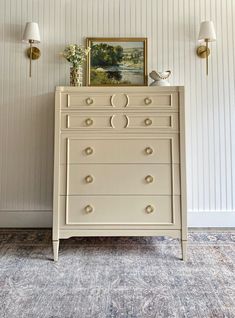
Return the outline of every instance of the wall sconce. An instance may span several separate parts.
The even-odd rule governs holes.
[[[206,73],[208,76],[208,58],[210,54],[210,50],[208,46],[208,42],[216,41],[216,35],[213,22],[211,21],[205,21],[200,23],[200,30],[198,40],[200,42],[205,42],[206,44],[207,45],[202,45],[197,48],[197,55],[201,58],[206,58]]]
[[[31,46],[35,43],[40,43],[40,36],[38,24],[34,22],[27,22],[25,28],[23,36],[22,42],[29,43],[30,45],[26,52],[27,55],[30,60],[29,76],[31,77],[32,73],[32,60],[35,60],[39,58],[41,54],[40,50],[36,47]]]

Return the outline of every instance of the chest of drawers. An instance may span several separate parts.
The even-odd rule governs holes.
[[[168,235],[181,240],[183,260],[186,256],[187,232],[186,209],[185,132],[184,87],[123,87],[101,88],[84,87],[80,88],[68,87],[57,87],[55,99],[54,172],[53,227],[53,242],[54,260],[58,260],[59,239],[75,236],[147,236]]]

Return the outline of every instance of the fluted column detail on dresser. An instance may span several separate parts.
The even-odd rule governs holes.
[[[149,236],[168,235],[181,240],[183,258],[186,259],[187,230],[186,209],[187,211],[186,195],[184,93],[184,87],[102,87],[97,88],[87,87],[76,88],[70,87],[57,87],[55,109],[54,186],[53,233],[54,260],[58,259],[59,239],[75,236]]]

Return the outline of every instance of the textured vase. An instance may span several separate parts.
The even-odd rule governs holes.
[[[70,86],[82,86],[83,80],[83,78],[82,67],[71,67],[70,70]]]

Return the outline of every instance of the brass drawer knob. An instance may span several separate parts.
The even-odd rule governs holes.
[[[148,156],[149,155],[153,154],[153,149],[151,147],[147,147],[145,148],[145,152]]]
[[[148,184],[153,182],[154,180],[154,179],[151,175],[147,175],[145,178],[146,183],[148,183]]]
[[[92,183],[93,181],[93,177],[90,175],[86,176],[85,179],[86,183]]]
[[[144,101],[146,105],[150,105],[152,103],[152,99],[148,97],[144,99]]]
[[[146,118],[145,121],[145,125],[148,126],[152,125],[152,120],[150,118]]]
[[[90,205],[88,205],[84,208],[86,213],[92,213],[94,210],[92,206]]]
[[[91,147],[87,147],[85,150],[86,155],[90,155],[93,154],[93,149]]]
[[[95,101],[91,98],[89,96],[86,100],[86,104],[89,105],[93,104],[94,102]]]
[[[148,205],[148,207],[147,205],[145,209],[146,213],[148,213],[149,214],[154,212],[154,207],[152,205]]]
[[[85,121],[86,126],[90,126],[93,125],[93,120],[91,118],[87,118]]]

